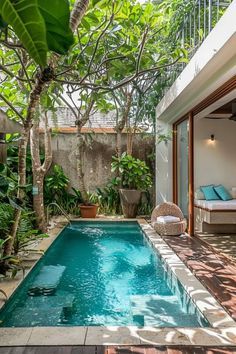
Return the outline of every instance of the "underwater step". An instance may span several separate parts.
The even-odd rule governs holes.
[[[57,265],[49,265],[47,266],[43,266],[39,273],[34,280],[34,281],[30,286],[28,290],[28,295],[33,296],[37,296],[42,294],[47,295],[51,295],[55,292],[58,285],[66,268],[65,266]]]
[[[27,312],[24,307],[20,307],[16,309],[15,309],[11,316],[10,320],[14,322],[16,322],[18,327],[43,326],[52,326],[56,324],[57,323],[61,323],[63,318],[64,318],[63,308],[59,307],[47,308],[43,309],[38,307],[34,308],[27,308]],[[5,320],[8,322],[9,318]]]
[[[177,296],[173,295],[168,296],[158,295],[135,295],[131,296],[130,295],[131,309],[133,317],[133,321],[138,325],[147,326],[160,326],[162,327],[177,326],[184,322],[188,326],[192,327],[193,323],[198,324],[197,320],[195,320],[195,315],[183,312],[178,314],[179,310],[179,302]]]
[[[72,310],[74,306],[75,296],[71,294],[64,292],[63,294],[61,291],[60,295],[52,296],[46,296],[30,297],[27,301],[27,305],[32,308],[40,307],[41,308],[45,309],[49,308],[60,307],[64,309],[70,309]]]

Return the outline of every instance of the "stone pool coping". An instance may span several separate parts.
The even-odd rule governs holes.
[[[138,327],[133,326],[121,327],[112,326],[104,327],[87,326],[65,327],[44,327],[14,328],[0,327],[0,346],[41,346],[50,345],[54,346],[59,345],[165,345],[186,345],[211,346],[213,345],[236,346],[236,323],[196,278],[167,244],[153,229],[145,220],[139,219],[123,219],[111,218],[85,219],[79,219],[72,219],[72,221],[137,221],[154,249],[158,251],[166,266],[177,278],[198,308],[211,324],[212,328],[174,328]],[[50,237],[42,241],[38,247],[38,249],[46,250],[60,233],[65,226],[60,224],[49,232]],[[9,297],[23,280],[15,280],[12,285],[5,288],[3,282],[0,283],[1,288],[6,291]]]

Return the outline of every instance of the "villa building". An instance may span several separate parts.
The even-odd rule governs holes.
[[[193,37],[191,61],[187,64],[168,90],[156,108],[157,126],[164,132],[172,132],[173,137],[169,143],[156,143],[156,193],[157,204],[166,201],[173,201],[180,206],[188,220],[189,233],[194,234],[195,230],[208,231],[224,232],[225,228],[235,232],[236,220],[236,208],[234,198],[229,204],[224,202],[207,204],[206,200],[197,200],[200,186],[207,185],[223,185],[229,190],[236,186],[236,165],[235,161],[236,143],[236,24],[235,20],[236,6],[236,0],[227,2],[215,1],[197,1],[194,10],[186,19],[182,34],[186,40],[186,32],[190,31],[189,38]],[[172,68],[172,72],[179,72],[180,63],[177,70]],[[220,18],[221,11],[225,11]]]

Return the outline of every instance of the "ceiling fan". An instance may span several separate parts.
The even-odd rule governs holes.
[[[232,102],[231,107],[231,113],[225,112],[218,112],[220,113],[214,112],[209,114],[204,118],[211,119],[227,119],[236,122],[236,102]]]

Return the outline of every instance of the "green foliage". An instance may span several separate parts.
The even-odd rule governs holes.
[[[56,215],[60,214],[60,211],[56,205],[49,205],[56,202],[64,211],[70,214],[74,214],[75,215],[79,214],[79,205],[82,201],[82,199],[80,191],[72,187],[73,194],[68,192],[69,178],[65,174],[61,166],[57,165],[54,165],[52,173],[48,176],[45,179],[44,189],[45,203],[50,209],[50,213]]]
[[[21,251],[32,251],[30,247],[34,245],[35,243],[43,238],[48,237],[48,236],[49,235],[40,233],[38,230],[34,229],[34,213],[31,211],[26,211],[22,212],[18,231],[16,237],[14,241],[14,253],[17,254]]]
[[[73,35],[69,27],[69,4],[67,0],[52,0],[48,1],[42,0],[23,0],[19,1],[1,0],[0,5],[0,13],[2,20],[11,26],[29,54],[41,67],[45,67],[47,63],[47,52],[50,50],[54,51],[60,54],[65,54],[73,42]]]
[[[10,205],[14,208],[17,209],[21,209],[22,207],[21,203],[16,197],[16,191],[18,186],[17,183],[15,179],[15,175],[11,173],[11,170],[9,169],[7,165],[0,163],[0,202],[2,202],[6,203]]]
[[[19,39],[21,40],[28,52],[35,61],[37,63],[42,67],[46,66],[47,56],[47,51],[46,30],[42,15],[41,14],[38,7],[38,0],[25,0],[17,1],[5,0],[1,0],[0,5],[0,13],[4,21],[11,25]]]
[[[120,176],[115,179],[120,183],[120,187],[124,188],[133,189],[146,190],[152,186],[152,177],[149,168],[144,161],[135,158],[125,152],[120,158],[112,156],[112,161],[111,168],[112,172],[118,172]]]
[[[69,183],[69,179],[65,174],[61,166],[57,165],[53,165],[53,169],[52,173],[45,178],[45,192],[46,204],[48,204],[51,202],[58,202],[63,195],[63,194],[67,192],[68,187]]]
[[[61,54],[65,54],[73,43],[74,40],[72,32],[69,26],[70,10],[69,12],[68,0],[52,0],[48,1],[42,0],[38,0],[38,4],[40,12],[43,17],[45,23],[46,29],[47,44],[49,50]]]
[[[121,209],[120,198],[118,188],[118,182],[116,178],[114,178],[103,188],[97,188],[96,190],[98,198],[99,208],[100,212],[106,214],[121,214]]]
[[[7,237],[9,238],[3,239],[0,238],[0,275],[6,276],[9,271],[10,273],[12,278],[14,278],[18,271],[22,269],[24,273],[24,269],[21,264],[21,260],[18,257],[14,256],[4,256],[4,246],[9,239],[11,237]],[[0,292],[6,295],[1,289]]]
[[[0,226],[0,239],[6,239],[9,235],[11,224],[12,226],[13,214],[14,210],[10,204],[1,202],[0,205],[0,221],[1,219]]]

